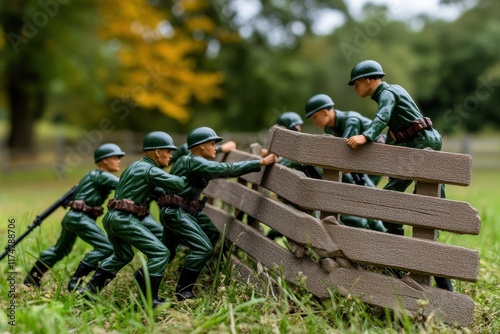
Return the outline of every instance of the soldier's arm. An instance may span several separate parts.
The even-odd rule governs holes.
[[[361,120],[355,117],[350,117],[346,122],[344,131],[342,137],[345,138],[349,138],[355,135],[357,135],[361,133],[361,127],[362,125]]]
[[[395,106],[396,102],[395,96],[390,92],[383,92],[380,97],[378,101],[378,110],[369,128],[363,132],[363,134],[367,140],[372,142],[376,140],[376,139],[387,126]]]
[[[157,187],[171,190],[175,192],[181,191],[185,186],[185,182],[184,178],[168,173],[161,169],[156,167],[154,167],[149,170],[148,175],[148,179],[150,183]]]
[[[116,189],[119,179],[118,177],[108,172],[101,172],[98,178],[98,184],[103,188],[112,190]]]
[[[197,175],[210,179],[221,178],[227,178],[240,176],[252,172],[258,172],[261,168],[260,160],[253,160],[230,163],[226,163],[209,160],[200,157],[196,157],[191,159],[189,168],[191,173]]]

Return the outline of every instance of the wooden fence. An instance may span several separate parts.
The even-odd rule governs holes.
[[[243,251],[271,270],[279,270],[289,282],[297,282],[298,277],[306,275],[306,288],[318,298],[329,298],[329,288],[343,295],[353,295],[368,303],[397,310],[405,310],[411,313],[433,314],[447,323],[456,323],[466,327],[473,320],[474,302],[469,296],[432,287],[431,276],[446,277],[457,280],[475,282],[478,278],[479,256],[477,251],[436,241],[438,230],[464,234],[478,235],[480,231],[480,219],[476,211],[469,203],[439,198],[439,183],[469,186],[473,161],[469,155],[412,149],[381,144],[368,144],[356,150],[349,149],[344,140],[328,135],[314,135],[295,132],[274,126],[268,133],[268,151],[298,162],[323,167],[325,180],[312,179],[295,170],[279,165],[268,166],[260,172],[246,175],[237,182],[223,179],[211,181],[205,192],[206,195],[244,212],[250,217],[282,233],[293,246],[290,251],[263,235],[260,230],[237,219],[233,211],[208,204],[205,210],[220,230]],[[416,194],[398,192],[341,183],[341,171],[367,173],[416,180]],[[338,213],[401,223],[411,230],[411,237],[394,235],[338,224]],[[239,150],[219,157],[229,162],[254,159],[259,157]],[[410,273],[399,280],[382,268],[391,268]],[[306,248],[313,250],[320,260],[303,255]],[[311,209],[321,211],[321,218],[310,214]],[[290,205],[279,200],[278,196],[294,204]],[[240,263],[247,273],[252,271]]]

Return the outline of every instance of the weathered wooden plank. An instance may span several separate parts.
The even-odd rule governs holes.
[[[323,224],[317,219],[290,206],[270,198],[264,197],[258,192],[238,183],[222,180],[213,180],[207,190],[207,194],[240,209],[249,215],[258,219],[298,243],[304,245],[311,245],[320,256],[327,257],[343,256],[355,262],[399,269],[415,273],[455,278],[470,281],[477,281],[479,258],[477,251],[426,240],[408,238],[356,228],[341,225]],[[330,236],[325,238],[325,233]]]
[[[326,224],[325,227],[334,243],[341,249],[345,257],[354,262],[372,264],[379,266],[388,267],[409,271],[413,273],[454,278],[469,281],[476,282],[478,278],[479,262],[479,255],[477,251],[465,248],[422,239],[404,237],[383,233],[377,233],[369,230],[350,227],[342,225]]]
[[[477,235],[480,231],[481,220],[476,209],[466,202],[445,199],[366,187],[338,182],[331,182],[309,178],[296,171],[280,165],[276,165],[266,168],[265,177],[262,177],[260,185],[303,208],[370,218],[399,223],[423,228],[443,230],[457,233]],[[244,179],[250,182],[257,179],[250,175]]]
[[[336,290],[344,295],[351,294],[368,303],[399,310],[403,308],[411,312],[423,312],[424,316],[433,313],[439,318],[448,323],[457,323],[463,326],[468,326],[472,321],[474,306],[473,300],[468,296],[430,287],[422,287],[416,283],[408,284],[402,280],[369,271],[353,269],[346,269],[339,266],[333,267],[329,273],[321,269],[319,264],[306,258],[298,259],[283,248],[266,237],[255,232],[252,228],[241,223],[228,214],[208,204],[205,210],[220,230],[226,229],[226,237],[231,240],[239,247],[271,269],[281,268],[286,279],[295,283],[300,273],[306,276],[306,289],[320,298],[329,298],[328,287]],[[419,301],[429,299],[429,304],[423,307],[419,306]]]
[[[323,225],[319,220],[306,213],[305,213],[274,199],[263,197],[256,191],[238,183],[222,180],[212,180],[204,193],[211,197],[218,198],[227,203],[243,211],[249,215],[261,221],[285,235],[298,243],[306,245],[310,245],[322,256],[337,256],[341,254],[338,247],[333,243]]]
[[[347,145],[345,139],[327,135],[312,135],[288,130],[278,126],[274,126],[269,130],[267,144],[269,152],[303,163],[325,167],[329,167],[336,170],[357,172],[390,176],[398,178],[425,181],[433,183],[442,183],[466,186],[470,184],[472,165],[472,159],[470,155],[408,148],[374,143],[364,145],[355,150],[350,149]]]

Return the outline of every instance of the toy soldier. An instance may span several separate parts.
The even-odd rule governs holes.
[[[360,133],[371,124],[371,120],[354,111],[345,112],[334,108],[334,102],[327,94],[317,94],[310,98],[305,105],[306,118],[311,118],[312,122],[319,128],[323,129],[325,133],[330,134],[337,137],[348,138],[353,135]],[[344,215],[340,215],[340,219],[345,225],[371,229],[383,232],[387,230],[383,223],[378,220],[368,219]],[[365,185],[369,187],[374,187],[376,186],[370,177],[365,174],[355,173],[342,173],[342,182],[352,184]],[[385,139],[381,135],[380,140]],[[378,180],[379,176],[373,176]]]
[[[186,257],[180,270],[180,274],[176,289],[176,296],[178,300],[190,299],[195,297],[192,291],[200,272],[213,254],[214,238],[219,238],[219,233],[209,217],[201,212],[206,198],[200,201],[200,195],[211,179],[237,177],[252,172],[260,171],[261,167],[271,165],[277,161],[277,157],[273,153],[259,160],[254,160],[231,163],[225,163],[213,161],[216,155],[216,143],[223,140],[211,128],[201,127],[191,131],[187,137],[187,144],[191,153],[180,158],[170,170],[173,175],[185,177],[187,181],[183,190],[176,195],[168,193],[157,201],[161,208],[160,215],[160,220],[165,229],[166,240],[164,240],[170,250],[174,250],[180,241],[189,247],[191,251]]]
[[[40,254],[39,258],[24,280],[25,285],[34,285],[40,287],[43,274],[70,253],[78,237],[95,248],[86,254],[76,270],[68,285],[68,290],[73,291],[83,277],[95,270],[98,263],[113,253],[113,248],[105,234],[96,224],[96,220],[103,212],[102,205],[111,191],[115,189],[119,178],[112,173],[120,170],[120,158],[126,154],[116,144],[108,143],[100,146],[94,151],[94,158],[97,168],[87,173],[79,182],[74,200],[69,203],[70,209],[62,220],[62,229],[58,240],[54,246]]]
[[[115,198],[110,200],[108,204],[109,212],[103,217],[103,224],[115,253],[102,262],[89,282],[84,288],[79,289],[80,292],[87,292],[96,293],[104,287],[116,276],[117,272],[132,260],[134,256],[133,247],[145,254],[148,260],[147,265],[153,303],[153,307],[163,304],[165,300],[158,296],[159,287],[170,256],[169,250],[141,221],[149,214],[148,209],[150,198],[155,189],[159,187],[174,192],[179,191],[185,187],[185,182],[181,177],[169,174],[162,169],[168,165],[171,155],[171,151],[176,150],[172,138],[165,132],[156,131],[147,134],[143,141],[144,157],[125,169],[116,188]],[[144,275],[140,275],[136,278],[144,295],[146,295],[146,284]]]
[[[398,85],[391,85],[381,80],[385,75],[380,64],[373,60],[366,60],[357,64],[351,71],[351,78],[347,85],[354,86],[356,93],[362,98],[369,96],[379,105],[375,118],[368,128],[364,129],[362,133],[350,137],[347,141],[347,145],[354,149],[369,142],[373,142],[385,128],[389,126],[389,134],[392,140],[386,143],[393,145],[422,149],[428,148],[441,151],[442,141],[441,135],[432,127],[432,121],[428,118],[423,116],[416,104],[406,90]],[[384,189],[404,192],[413,181],[394,178],[390,178]],[[387,226],[389,233],[404,235],[403,225],[383,222]],[[454,291],[450,279],[435,277],[437,285],[441,288]],[[441,185],[441,198],[445,197],[444,185]]]

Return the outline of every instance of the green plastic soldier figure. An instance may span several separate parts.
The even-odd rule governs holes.
[[[216,143],[223,140],[209,127],[200,127],[190,132],[187,138],[187,143],[191,153],[180,158],[171,169],[171,174],[187,178],[186,184],[182,191],[176,195],[168,192],[157,201],[161,208],[160,215],[160,220],[164,227],[166,238],[164,242],[171,251],[181,242],[190,248],[191,252],[187,255],[181,268],[178,282],[176,286],[176,296],[178,300],[190,299],[195,298],[192,290],[200,272],[213,254],[214,239],[219,237],[219,233],[209,217],[201,212],[206,198],[200,200],[201,193],[212,179],[237,177],[252,172],[260,171],[261,167],[270,165],[278,161],[274,154],[259,160],[254,160],[231,163],[226,163],[214,161],[216,154]]]
[[[327,94],[317,94],[310,98],[305,105],[306,118],[311,118],[312,122],[319,128],[323,129],[325,133],[330,134],[337,137],[348,138],[353,135],[361,133],[365,129],[371,124],[371,120],[354,111],[345,112],[334,108],[334,102]],[[388,231],[380,220],[368,219],[353,216],[341,215],[340,218],[345,225],[370,229],[383,232]],[[369,187],[374,187],[376,186],[370,177],[365,174],[355,173],[342,173],[342,182],[352,184],[365,185]],[[384,140],[382,136],[380,140]]]
[[[172,139],[166,132],[154,131],[146,135],[143,142],[144,157],[125,169],[116,188],[115,198],[110,200],[108,204],[109,212],[103,217],[103,224],[115,253],[102,262],[87,285],[78,291],[96,293],[103,288],[116,276],[117,272],[132,260],[134,256],[133,247],[145,254],[147,258],[147,271],[149,275],[153,307],[163,304],[165,300],[158,296],[159,287],[170,256],[169,250],[141,221],[149,215],[148,209],[151,195],[158,187],[174,192],[184,189],[185,185],[184,179],[178,176],[172,175],[163,170],[169,163],[173,150],[177,149]],[[147,284],[141,271],[137,271],[142,274],[135,278],[145,296]]]
[[[68,285],[68,289],[72,291],[78,286],[80,279],[96,269],[98,263],[113,253],[113,248],[105,234],[96,224],[96,218],[103,213],[102,205],[112,190],[116,188],[119,178],[111,173],[120,171],[120,158],[126,154],[116,144],[108,143],[100,146],[94,151],[94,157],[97,168],[87,173],[79,182],[74,200],[68,204],[70,209],[63,219],[61,233],[55,245],[46,251],[41,252],[40,257],[28,274],[24,281],[25,285],[34,285],[40,287],[43,274],[71,252],[78,237],[95,248],[86,254],[76,270]]]
[[[380,64],[373,60],[366,60],[357,64],[351,71],[351,78],[347,85],[354,86],[354,90],[362,98],[370,96],[378,105],[377,113],[371,125],[360,134],[353,135],[347,140],[347,144],[353,149],[375,140],[385,128],[389,126],[389,134],[392,140],[386,143],[393,145],[422,149],[441,150],[442,142],[441,136],[432,126],[432,121],[428,118],[423,116],[416,104],[406,90],[398,85],[391,85],[381,80],[385,75]],[[390,178],[384,189],[404,192],[413,181],[394,178]],[[403,225],[383,222],[387,226],[389,233],[404,235]],[[438,287],[448,290],[454,291],[450,279],[435,277]],[[445,197],[444,185],[441,185],[441,198]]]

